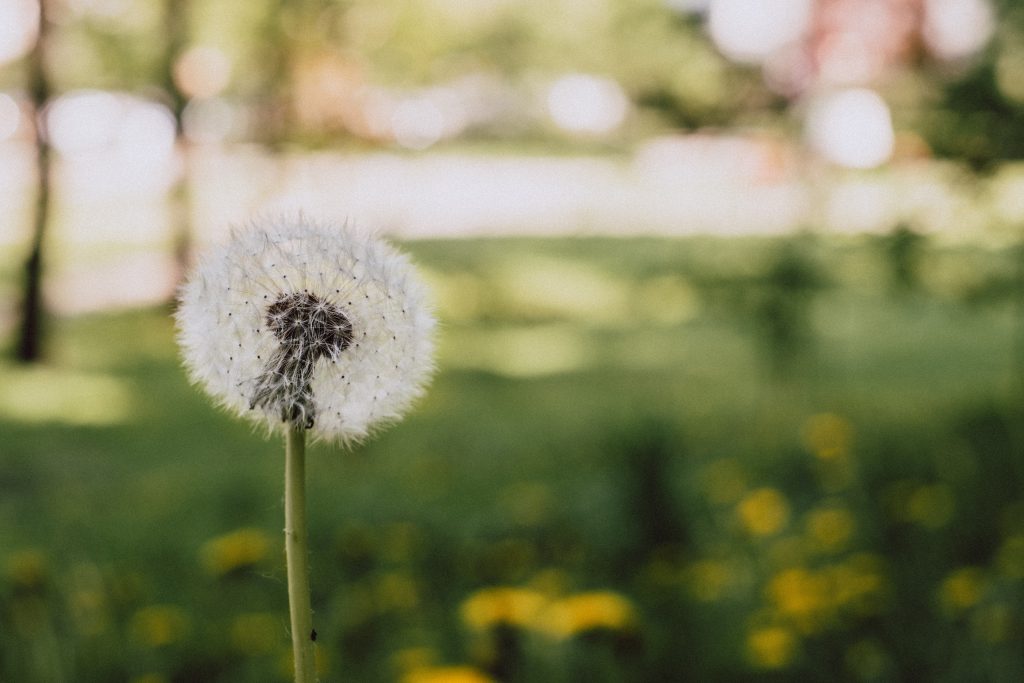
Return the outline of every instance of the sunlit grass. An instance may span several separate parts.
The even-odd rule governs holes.
[[[103,374],[43,367],[9,367],[0,367],[0,411],[14,421],[32,423],[60,423],[85,426],[102,426],[126,423],[131,417],[134,394],[129,383],[121,379]]]

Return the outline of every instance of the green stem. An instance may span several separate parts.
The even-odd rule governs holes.
[[[290,426],[286,436],[285,498],[285,528],[287,576],[296,683],[316,683],[316,677],[308,562],[308,534],[306,518],[305,485],[305,431],[300,427]]]

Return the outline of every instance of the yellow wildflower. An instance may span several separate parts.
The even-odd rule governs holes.
[[[210,574],[220,577],[258,564],[267,556],[271,543],[266,533],[257,528],[244,528],[209,540],[202,548],[201,555],[203,565]]]
[[[37,589],[45,585],[48,575],[47,559],[41,551],[31,549],[14,552],[7,559],[5,568],[7,576],[12,584],[20,589]]]
[[[542,629],[557,637],[565,638],[596,629],[618,630],[627,630],[635,627],[636,615],[632,603],[624,597],[616,593],[608,591],[596,591],[573,595],[552,603],[540,617],[540,625]]]
[[[976,567],[963,567],[953,571],[944,579],[939,588],[939,597],[943,606],[949,613],[954,614],[970,608],[980,602],[987,587],[987,582],[981,569]]]
[[[737,514],[742,527],[749,533],[756,536],[769,536],[777,533],[783,529],[788,522],[790,514],[790,507],[784,495],[776,489],[767,487],[755,490],[744,497],[737,506]]]
[[[525,628],[530,627],[546,602],[545,597],[537,591],[526,588],[504,587],[494,587],[480,590],[469,597],[462,605],[461,612],[464,621],[473,628],[481,630],[496,626],[503,625]]]
[[[804,568],[791,568],[778,573],[769,582],[768,593],[779,612],[792,622],[806,634],[818,628],[831,607],[829,582],[824,576]]]
[[[772,669],[784,668],[791,663],[798,651],[799,639],[791,630],[781,626],[763,626],[752,630],[747,634],[746,645],[747,655],[752,663],[759,668]]]
[[[473,667],[465,666],[443,666],[441,667],[428,667],[412,670],[401,679],[402,683],[493,683],[493,679]]]

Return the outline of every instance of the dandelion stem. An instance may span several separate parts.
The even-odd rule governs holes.
[[[313,641],[312,613],[310,595],[308,561],[308,534],[306,518],[305,483],[305,431],[301,426],[289,425],[286,436],[285,496],[285,543],[290,614],[296,683],[316,683],[315,660],[315,645]]]

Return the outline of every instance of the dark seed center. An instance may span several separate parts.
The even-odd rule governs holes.
[[[315,360],[326,355],[346,349],[353,341],[351,322],[339,308],[310,293],[303,292],[283,295],[267,308],[266,320],[269,328],[286,348],[299,355],[309,354],[309,360]]]
[[[340,308],[308,292],[283,294],[266,309],[266,325],[281,343],[268,360],[265,370],[256,380],[250,403],[251,408],[275,407],[280,413],[282,420],[307,429],[313,426],[317,411],[311,384],[316,361],[325,356],[335,356],[351,345],[353,338],[351,322]]]

